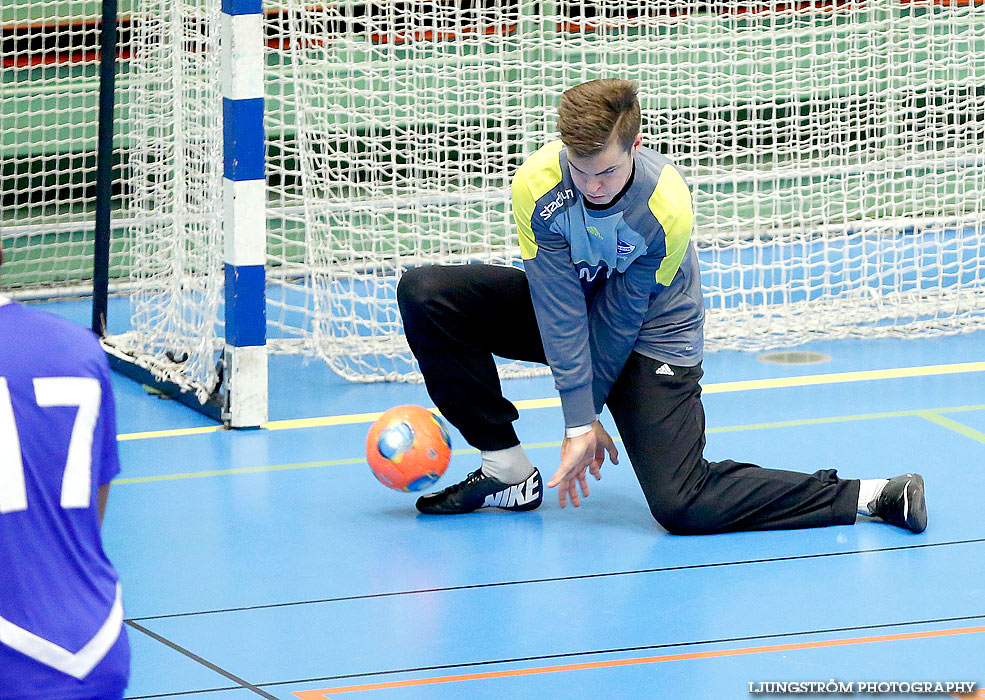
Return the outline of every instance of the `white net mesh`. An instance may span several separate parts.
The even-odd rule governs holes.
[[[982,55],[985,10],[980,4],[928,3],[841,3],[808,13],[774,10],[745,16],[712,29],[698,80],[710,84],[709,94],[725,97],[709,107],[717,118],[705,119],[708,129],[688,129],[687,120],[679,121],[682,139],[671,138],[671,150],[696,184],[697,240],[701,248],[710,313],[707,334],[712,347],[762,348],[801,343],[811,338],[955,331],[981,319],[985,302],[981,264],[985,195],[978,185],[985,174],[985,62]]]
[[[35,0],[4,0],[0,5],[0,57],[3,66],[0,75],[0,230],[8,261],[2,273],[2,286],[8,290],[51,285],[73,285],[92,276],[93,178],[95,159],[98,88],[98,22],[101,4],[98,0],[39,2]]]
[[[518,258],[505,189],[531,134],[524,127],[523,95],[512,75],[522,67],[516,36],[507,28],[516,23],[516,9],[505,7],[466,10],[452,3],[305,6],[282,2],[271,13],[276,34],[270,52],[268,123],[270,140],[286,148],[270,150],[272,231],[269,251],[279,282],[270,288],[271,321],[280,348],[300,346],[325,358],[339,373],[352,378],[395,377],[412,371],[395,302],[397,275],[407,267],[424,263],[476,260],[509,264]]]
[[[269,122],[273,141],[293,146],[271,156],[274,172],[298,173],[273,183],[273,258],[285,274],[298,261],[306,274],[287,283],[270,321],[347,376],[364,377],[399,372],[405,357],[393,295],[398,272],[419,263],[466,260],[513,262],[518,256],[508,216],[507,187],[511,173],[524,156],[553,136],[554,108],[563,89],[583,80],[616,75],[640,82],[647,143],[678,161],[695,189],[696,229],[709,311],[707,335],[710,348],[757,348],[796,345],[810,338],[954,331],[983,316],[982,228],[985,221],[985,8],[979,3],[882,2],[732,3],[690,2],[534,2],[481,3],[416,2],[307,6],[282,1],[272,12]]]
[[[268,175],[268,328],[272,350],[320,355],[339,373],[354,379],[409,378],[415,370],[403,339],[394,296],[400,271],[419,263],[481,260],[513,265],[519,256],[509,212],[508,182],[519,162],[554,135],[554,109],[561,91],[575,83],[598,77],[626,77],[640,82],[646,144],[675,158],[692,185],[708,318],[708,347],[764,349],[822,337],[953,332],[979,326],[985,314],[985,147],[985,4],[979,0],[812,0],[801,2],[447,0],[316,3],[276,0],[266,2]],[[214,363],[221,336],[221,281],[218,26],[214,0],[136,0],[126,13],[133,43],[121,77],[121,123],[127,199],[119,217],[131,235],[117,276],[135,281],[135,341],[149,353],[176,355],[206,385],[214,381]],[[13,133],[4,120],[4,149]]]
[[[134,356],[171,361],[151,366],[167,380],[183,385],[186,377],[194,382],[203,402],[218,381],[216,363],[222,347],[223,249],[222,157],[219,4],[197,0],[138,0],[130,17],[133,52],[127,66],[127,80],[122,89],[129,112],[125,124],[127,143],[123,182],[128,242],[125,257],[136,285],[131,294],[131,331],[113,339],[117,347]]]

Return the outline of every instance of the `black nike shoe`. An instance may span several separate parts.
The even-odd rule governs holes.
[[[868,504],[869,512],[886,522],[909,530],[915,533],[923,532],[927,525],[927,512],[925,498],[925,485],[921,475],[910,473],[890,479],[877,498]]]
[[[517,484],[506,484],[483,474],[481,468],[467,475],[465,480],[438,492],[421,496],[415,505],[422,514],[459,514],[468,513],[483,507],[495,507],[513,511],[527,511],[536,509],[543,501],[542,479],[536,468],[528,478]]]

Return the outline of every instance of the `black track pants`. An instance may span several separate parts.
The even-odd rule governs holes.
[[[839,479],[833,469],[810,474],[768,469],[735,461],[709,462],[703,457],[705,421],[700,396],[701,367],[669,367],[674,376],[656,373],[663,363],[633,352],[612,390],[607,403],[654,518],[668,531],[677,534],[701,534],[725,531],[813,527],[855,523],[859,481]],[[418,267],[404,274],[398,288],[398,300],[408,342],[419,364],[433,402],[471,445],[481,450],[503,449],[520,443],[511,424],[519,417],[515,407],[503,396],[493,356],[546,363],[524,272],[514,268],[484,265]]]

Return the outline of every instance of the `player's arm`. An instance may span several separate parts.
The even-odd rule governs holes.
[[[594,407],[592,384],[592,360],[584,295],[566,243],[562,246],[541,245],[536,256],[525,261],[532,299],[547,359],[550,365],[561,400],[567,434],[562,442],[560,463],[547,487],[558,487],[559,504],[564,507],[569,498],[574,506],[580,505],[578,492],[579,486],[584,497],[589,495],[585,474],[589,468],[596,479],[600,478],[599,471],[607,450],[613,462],[617,464],[617,454],[613,442],[598,421],[598,414]],[[579,428],[585,431],[572,436]]]
[[[636,343],[651,296],[661,289],[656,275],[664,256],[656,252],[640,256],[622,273],[613,273],[596,296],[590,315],[590,350],[593,367],[593,415],[599,415],[611,387]],[[596,480],[600,479],[600,470],[607,452],[613,464],[618,464],[618,453],[611,438],[601,425],[596,421],[586,432],[575,437],[567,436],[562,444],[561,462],[557,471],[548,483],[549,487],[559,486],[559,505],[564,508],[567,499],[576,507],[580,505],[579,488],[583,497],[590,495],[585,472],[590,472]]]
[[[513,182],[513,210],[532,301],[547,360],[552,372],[561,399],[566,428],[591,424],[596,418],[592,390],[592,360],[590,353],[587,308],[577,271],[572,263],[569,244],[563,236],[550,230],[534,218],[535,201],[520,170]]]
[[[600,412],[615,381],[618,377],[636,343],[652,296],[661,292],[664,287],[657,280],[657,272],[664,258],[661,254],[649,253],[638,258],[622,273],[613,274],[596,296],[590,315],[590,341],[593,360],[593,384],[594,410]]]
[[[680,256],[675,250],[665,256],[663,245],[639,257],[622,273],[615,273],[597,294],[589,316],[591,357],[593,361],[593,389],[596,414],[600,413],[609,392],[635,345],[653,295],[662,293],[677,272],[688,242],[685,238]],[[580,504],[578,489],[584,497],[589,495],[586,470],[598,480],[606,452],[614,464],[618,464],[618,454],[611,438],[597,421],[587,433],[576,438],[566,438],[563,444],[561,466],[547,486],[559,486],[559,502],[563,508],[568,498],[576,508]],[[664,284],[665,275],[671,278]]]
[[[662,172],[657,185],[647,204],[653,222],[645,232],[646,253],[634,260],[624,272],[613,274],[596,297],[590,315],[590,335],[592,348],[594,409],[599,413],[615,381],[621,372],[636,342],[653,295],[662,293],[674,281],[689,246],[693,225],[692,201],[688,187],[677,169],[667,164]]]
[[[614,443],[598,422],[592,392],[592,361],[588,336],[588,320],[584,294],[571,255],[569,244],[563,236],[551,231],[533,215],[535,200],[522,168],[513,182],[513,211],[535,312],[545,351],[562,402],[566,431],[588,428],[574,438],[566,436],[562,443],[560,466],[547,486],[559,486],[559,502],[563,508],[568,497],[575,506],[579,505],[577,485],[588,495],[585,473],[590,467],[597,480],[606,450],[615,464],[617,460]]]
[[[99,347],[93,371],[101,385],[101,404],[92,447],[94,473],[93,477],[98,485],[97,492],[97,512],[100,526],[102,526],[108,500],[111,482],[121,471],[118,448],[115,402],[110,379],[110,369],[104,352]]]
[[[107,483],[99,487],[97,493],[97,504],[99,524],[102,525],[104,519],[108,498],[109,496],[110,484]]]

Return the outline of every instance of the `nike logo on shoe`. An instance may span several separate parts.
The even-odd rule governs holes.
[[[484,500],[483,507],[514,508],[534,503],[540,494],[539,489],[539,480],[529,478],[525,481],[489,495]]]
[[[669,365],[665,363],[655,370],[655,374],[660,375],[675,376],[674,372]]]
[[[512,511],[528,511],[536,509],[542,502],[543,496],[541,475],[536,469],[519,484],[511,485],[486,476],[481,467],[467,476],[465,480],[435,493],[423,495],[417,500],[416,507],[423,514],[447,515],[469,513],[484,507],[494,507]]]

